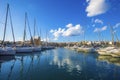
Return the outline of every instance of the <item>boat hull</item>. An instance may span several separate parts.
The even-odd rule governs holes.
[[[33,48],[31,47],[17,47],[16,49],[16,53],[32,53],[33,52]]]
[[[41,51],[41,47],[34,47],[33,50],[35,52],[40,52]]]
[[[1,48],[0,51],[0,56],[14,56],[16,53],[16,51],[12,48]]]

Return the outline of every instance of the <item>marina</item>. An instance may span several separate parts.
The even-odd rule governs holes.
[[[33,35],[32,35],[28,17],[27,12],[25,12],[25,24],[23,32],[24,33],[23,37],[23,41],[18,45],[15,39],[14,28],[12,20],[11,12],[9,4],[7,4],[5,20],[4,29],[4,33],[3,38],[0,49],[0,55],[4,56],[4,55],[6,56],[13,55],[13,56],[17,53],[26,53],[39,52],[43,50],[41,49],[52,49],[56,47],[60,47],[61,46],[52,45],[54,46],[48,45],[47,38],[47,32],[46,35],[46,41],[44,41],[45,45],[42,45],[42,44],[39,32],[38,32],[36,25],[36,19],[34,19],[34,23],[33,30],[34,28],[33,33],[34,31]],[[114,33],[113,32],[113,27],[110,26],[111,38],[112,36],[112,41],[94,41],[96,42],[90,41],[77,42],[80,44],[75,45],[77,44],[72,44],[72,46],[67,46],[69,45],[73,42],[69,43],[66,43],[66,46],[62,46],[67,48],[70,49],[75,50],[79,52],[92,53],[98,53],[100,55],[104,55],[108,56],[109,55],[113,57],[117,57],[116,58],[120,57],[119,39],[118,38],[116,34]],[[11,46],[6,46],[8,45],[7,43],[5,44],[6,31],[8,22],[8,17],[10,18],[11,30],[12,35],[13,39],[12,44],[11,42]],[[26,40],[27,35],[27,31],[29,32],[30,38],[29,40]],[[115,40],[115,35],[117,39],[117,41],[115,41]],[[61,45],[61,43],[57,43],[55,44]],[[100,33],[98,37],[100,38]],[[36,36],[36,32],[37,34],[37,39]],[[27,29],[28,27],[28,31]]]
[[[120,11],[120,4],[119,6],[120,1],[116,0],[74,0],[70,0],[69,2],[66,0],[57,0],[53,1],[45,0],[36,0],[32,1],[28,0],[20,0],[22,1],[17,0],[13,1],[7,0],[1,0],[0,3],[0,80],[120,80],[120,36],[119,32],[120,28],[120,21],[119,17]]]
[[[13,28],[12,19],[11,15],[10,10],[9,4],[7,4],[6,16],[4,28],[4,34],[2,42],[0,49],[0,56],[15,56],[16,53],[26,53],[39,52],[43,49],[42,48],[40,44],[40,40],[41,41],[39,37],[38,38],[38,39],[35,38],[35,34],[36,30],[35,32],[35,24],[36,26],[35,22],[36,23],[34,20],[34,37],[32,36],[31,31],[29,24],[27,13],[25,13],[25,23],[24,32],[22,44],[19,45],[21,46],[16,45],[14,32]],[[13,40],[14,40],[11,46],[9,46],[11,47],[5,46],[9,44],[5,44],[6,29],[7,28],[8,14],[10,17],[11,25]],[[28,22],[29,33],[30,31],[31,42],[30,43],[26,43],[26,32],[27,24]],[[35,40],[39,41],[36,43]],[[50,47],[46,48],[46,49],[50,49],[48,48]]]

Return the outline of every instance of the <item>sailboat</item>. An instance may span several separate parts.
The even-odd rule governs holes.
[[[27,17],[27,13],[25,13],[25,24],[24,31],[23,42],[22,46],[16,47],[16,52],[19,53],[31,53],[33,51],[33,47],[30,46],[26,44],[25,40],[26,36],[26,29],[27,25],[26,27]]]
[[[37,38],[35,38],[36,30],[36,20],[34,20],[34,32],[33,45],[33,50],[34,52],[38,52],[41,51],[40,40],[40,38],[39,33]]]
[[[120,49],[119,48],[115,46],[114,38],[115,34],[113,31],[113,27],[110,27],[111,37],[112,35],[112,39],[111,43],[112,41],[111,46],[103,48],[100,48],[97,50],[98,54],[103,55],[109,55],[114,57],[118,57],[120,52]],[[116,36],[116,38],[117,38],[117,37]]]
[[[8,14],[10,16],[10,20],[12,32],[14,43],[15,46],[15,41],[13,28],[11,16],[10,7],[9,9],[9,4],[7,4],[6,18],[5,21],[4,33],[3,40],[1,45],[3,46],[1,47],[0,48],[0,56],[10,56],[15,55],[16,51],[15,51],[14,47],[7,47],[7,44],[5,44],[5,40],[6,32],[7,23],[8,19]]]

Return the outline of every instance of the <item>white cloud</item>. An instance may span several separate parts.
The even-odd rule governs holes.
[[[107,30],[107,26],[105,26],[101,28],[96,28],[95,27],[94,32],[101,32]]]
[[[67,28],[69,28],[73,27],[73,24],[69,23],[71,24],[66,25]]]
[[[50,30],[51,33],[53,33],[54,38],[55,36],[54,40],[57,40],[59,36],[61,36],[65,29],[58,28],[60,29],[56,30]]]
[[[83,33],[85,31],[83,31],[81,26],[80,25],[80,24],[77,25],[68,27],[67,30],[64,31],[62,35],[63,36],[77,36]],[[66,27],[69,25],[70,25],[69,23]]]
[[[52,33],[55,31],[53,29],[49,31]]]
[[[95,21],[93,22],[103,24],[103,21],[99,19],[95,19]]]
[[[120,27],[120,23],[118,23],[114,26],[113,27],[114,29]]]
[[[87,15],[89,17],[91,17],[99,15],[105,13],[108,9],[108,2],[107,4],[106,0],[87,0],[86,3],[87,1],[88,5],[86,9]]]
[[[72,25],[74,24],[68,24],[67,26],[66,24],[66,29],[62,29],[60,28],[56,30],[50,30],[50,31],[53,35],[54,36],[54,40],[59,40],[57,39],[61,36],[65,37],[72,36],[78,36],[84,32],[81,25],[79,24],[78,24],[74,26]]]

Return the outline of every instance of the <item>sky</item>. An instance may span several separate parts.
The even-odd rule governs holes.
[[[93,41],[104,40],[109,41],[111,40],[111,36],[110,27],[113,27],[113,32],[120,40],[120,32],[119,34],[120,26],[120,0],[0,0],[0,37],[1,41],[3,37],[3,32],[4,28],[5,18],[7,3],[9,3],[11,12],[13,25],[14,29],[15,37],[16,41],[21,40],[23,40],[23,34],[25,23],[25,12],[27,12],[29,22],[32,33],[33,36],[34,26],[34,19],[36,19],[36,31],[39,32],[40,36],[41,36],[42,40],[45,40],[47,34],[47,39],[52,42],[66,42],[70,41],[71,42],[87,40],[88,41]],[[10,26],[10,20],[8,16],[7,30],[6,35],[6,40],[13,40]],[[30,39],[30,35],[27,26],[27,34],[26,39]],[[37,36],[37,35],[38,34],[34,35]],[[115,39],[116,41],[116,36]]]

